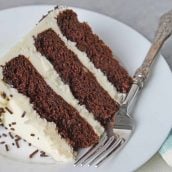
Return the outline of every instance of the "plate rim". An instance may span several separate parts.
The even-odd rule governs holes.
[[[65,6],[73,9],[80,10],[96,14],[110,19],[115,21],[121,25],[122,25],[128,29],[134,32],[140,36],[147,41],[148,44],[151,44],[151,41],[144,35],[140,32],[136,30],[129,25],[124,23],[117,19],[112,17],[105,14],[104,14],[87,9],[78,7],[70,6]],[[0,10],[0,16],[1,14],[1,13],[5,12],[5,13],[9,11],[18,10],[25,8],[34,8],[32,7],[48,8],[53,9],[53,8],[58,5],[48,4],[38,4],[34,5],[28,5],[16,6],[8,8],[7,8]],[[154,152],[149,158],[138,165],[137,166],[135,170],[137,170],[139,168],[152,158],[157,152]],[[160,54],[161,58],[165,63],[168,69],[167,69],[171,74],[171,70],[169,65],[165,59],[164,56]],[[23,162],[13,160],[14,159],[9,159],[8,157],[2,156],[4,158],[9,160],[7,161],[11,161],[19,164],[23,164]],[[171,130],[171,127],[168,132],[166,137],[162,143],[163,143],[168,136],[168,135]],[[33,162],[32,165],[36,166],[38,164],[34,163]],[[46,164],[47,165],[56,165],[54,164]],[[24,162],[26,164],[32,164],[30,163],[26,163]],[[44,164],[40,164],[44,166],[45,164]],[[159,149],[161,147],[160,145]]]

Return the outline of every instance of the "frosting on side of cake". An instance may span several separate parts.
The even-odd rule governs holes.
[[[110,121],[119,108],[119,104],[111,98],[108,94],[100,85],[97,81],[93,74],[86,68],[83,65],[78,58],[72,51],[68,49],[64,43],[56,33],[52,29],[48,29],[38,34],[34,39],[35,41],[35,46],[38,52],[39,52],[49,60],[63,81],[64,83],[68,84],[70,88],[72,93],[77,100],[79,100],[79,104],[84,105],[89,111],[93,113],[96,120],[97,120],[104,126]]]
[[[20,54],[24,55],[29,58],[30,61],[35,68],[42,76],[48,85],[59,95],[68,103],[74,107],[86,121],[90,124],[97,135],[99,136],[103,133],[104,129],[96,119],[95,121],[93,114],[89,112],[88,111],[85,107],[84,105],[79,105],[78,100],[74,98],[74,97],[71,92],[69,86],[63,83],[63,82],[56,71],[54,69],[50,62],[38,52],[37,51],[34,45],[34,42],[33,37],[34,33],[33,32],[28,35],[15,47],[5,56],[5,58],[0,59],[0,64],[5,65],[6,62],[12,59]],[[37,32],[40,32],[39,28]],[[43,29],[45,28],[40,28]]]
[[[126,95],[127,94],[118,92],[116,88],[109,82],[107,78],[99,68],[98,70],[90,60],[86,54],[86,53],[81,51],[76,47],[76,43],[69,40],[63,35],[57,23],[56,19],[60,12],[62,12],[66,10],[68,8],[61,7],[60,5],[60,7],[53,11],[48,14],[38,25],[35,34],[34,32],[35,37],[38,33],[44,32],[43,31],[50,28],[54,30],[56,33],[61,39],[64,42],[68,49],[69,49],[75,53],[83,65],[94,75],[98,82],[104,90],[106,90],[108,93],[116,102],[121,103],[121,102],[125,97]]]
[[[121,66],[119,62],[113,54],[110,48],[105,44],[103,40],[95,34],[89,25],[85,22],[80,22],[77,15],[73,10],[69,9],[68,9],[61,12],[57,15],[56,20],[58,27],[65,37],[69,40],[75,43],[76,47],[82,52],[86,53],[87,54],[87,58],[93,63],[95,68],[100,69],[107,78],[108,81],[115,87],[118,92],[123,93],[128,93],[132,83],[132,79],[128,74],[126,70]],[[82,56],[79,57],[82,59]]]
[[[75,149],[81,148],[88,147],[97,143],[99,138],[92,128],[80,115],[76,109],[69,104],[59,95],[55,93],[52,89],[45,81],[42,77],[30,62],[27,57],[23,55],[20,55],[7,62],[3,68],[3,81],[10,85],[18,90],[18,92],[28,97],[33,107],[40,116],[40,117],[45,119],[50,122],[54,122],[55,123],[59,133],[68,143],[70,145]]]
[[[59,161],[63,161],[65,162],[74,160],[75,154],[72,147],[66,142],[66,140],[61,137],[58,133],[56,126],[53,122],[48,122],[44,119],[39,117],[38,113],[34,110],[27,97],[19,93],[16,89],[12,88],[7,84],[6,84],[2,81],[0,81],[0,93],[4,92],[9,99],[8,101],[6,100],[1,96],[0,101],[0,107],[6,109],[5,113],[1,114],[1,121],[5,127],[6,127],[12,132],[18,135],[29,142],[36,147],[37,147],[41,150],[45,151],[45,152],[56,160]],[[10,127],[11,122],[16,122],[15,126]],[[2,80],[2,69],[0,72],[0,77]]]

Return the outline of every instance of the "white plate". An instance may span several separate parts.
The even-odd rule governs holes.
[[[134,116],[137,126],[134,135],[124,149],[118,155],[101,167],[97,169],[92,167],[76,168],[71,165],[73,164],[64,164],[58,163],[54,164],[43,161],[47,163],[38,163],[38,161],[33,159],[31,164],[29,160],[24,157],[25,153],[25,147],[21,149],[17,155],[11,153],[7,154],[1,149],[1,153],[7,157],[0,156],[0,171],[23,171],[28,172],[30,171],[35,172],[40,171],[45,172],[49,171],[54,172],[58,171],[63,172],[70,170],[71,172],[84,171],[82,172],[91,171],[97,172],[95,171],[103,172],[104,170],[122,172],[135,170],[149,159],[150,159],[152,155],[156,153],[168,134],[172,123],[172,117],[171,102],[172,94],[171,90],[172,86],[172,76],[167,64],[161,56],[156,65],[155,69],[148,84],[143,92],[135,110]],[[110,46],[115,54],[120,57],[121,61],[127,68],[130,74],[133,74],[135,70],[141,63],[150,45],[150,44],[145,38],[129,27],[113,19],[100,14],[81,9],[74,9],[78,14],[80,19],[88,22],[96,33]],[[34,26],[44,13],[45,14],[53,6],[30,6],[28,7],[23,7],[6,10],[0,12],[0,21],[1,25],[0,30],[0,56],[1,56]],[[26,162],[23,162],[24,158]]]

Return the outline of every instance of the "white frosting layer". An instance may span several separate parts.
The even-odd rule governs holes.
[[[29,102],[29,98],[23,95],[18,93],[14,88],[11,88],[6,84],[2,81],[0,81],[0,92],[5,92],[10,99],[9,101],[6,100],[1,97],[0,100],[0,107],[6,108],[4,107],[6,107],[11,111],[14,113],[12,114],[7,111],[1,116],[2,123],[12,132],[18,135],[27,141],[41,150],[45,151],[45,152],[56,160],[59,161],[70,161],[74,160],[74,153],[72,147],[70,147],[64,139],[59,135],[57,129],[56,131],[56,126],[54,123],[48,122],[44,119],[40,118],[36,111],[34,110],[33,110],[32,106]],[[8,126],[13,122],[17,123],[11,127]],[[24,117],[22,117],[23,112],[26,112]],[[2,79],[2,71],[0,71],[1,77]],[[11,130],[11,128],[14,128],[15,130]],[[33,134],[36,136],[31,136],[31,134]],[[8,96],[11,94],[13,97]]]
[[[75,53],[82,64],[94,75],[98,82],[104,90],[108,91],[107,92],[111,97],[113,99],[120,104],[124,99],[127,96],[125,95],[127,94],[118,92],[116,88],[112,83],[108,81],[107,77],[101,70],[96,68],[95,66],[90,60],[86,53],[81,51],[76,47],[76,43],[69,40],[63,35],[57,23],[56,19],[58,14],[63,11],[67,9],[62,7],[50,13],[49,18],[52,18],[52,21],[51,26],[53,29],[63,41],[68,48],[69,49]],[[48,21],[48,18],[46,18],[44,22]]]

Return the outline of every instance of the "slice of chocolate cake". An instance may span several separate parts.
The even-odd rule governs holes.
[[[5,127],[29,142],[58,161],[68,161],[74,159],[76,150],[96,144],[104,131],[104,128],[118,110],[121,102],[131,86],[132,80],[126,71],[113,56],[111,51],[98,36],[94,34],[88,24],[79,22],[76,13],[70,9],[58,7],[48,13],[25,38],[12,49],[4,58],[0,59],[0,90],[1,96],[0,96],[1,120]],[[10,124],[15,122],[16,124],[12,129]]]

